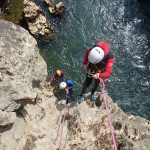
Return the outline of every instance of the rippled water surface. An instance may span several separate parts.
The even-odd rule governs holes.
[[[84,56],[87,49],[88,48],[99,41],[107,41],[110,46],[110,51],[112,51],[115,57],[115,61],[112,73],[110,78],[110,82],[106,83],[106,88],[108,91],[114,102],[116,102],[124,111],[150,119],[150,47],[149,42],[150,28],[147,23],[148,23],[148,18],[144,16],[140,6],[136,0],[72,0],[63,0],[67,8],[65,15],[60,19],[51,17],[45,5],[38,1],[36,1],[44,10],[45,15],[52,23],[55,27],[56,31],[55,35],[54,40],[48,43],[45,43],[39,40],[39,45],[42,54],[47,63],[48,67],[48,74],[49,72],[48,81],[56,69],[62,69],[65,73],[68,78],[72,79],[75,83],[75,95],[77,96],[81,89],[80,74],[83,63]]]

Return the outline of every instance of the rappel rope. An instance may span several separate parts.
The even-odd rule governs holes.
[[[102,78],[98,78],[100,79],[100,87],[102,88],[102,92],[104,100],[106,111],[108,119],[110,129],[112,137],[112,139],[114,146],[114,150],[117,150],[116,142],[115,139],[112,126],[111,123],[111,122],[108,109],[107,104],[106,98],[105,95],[106,89],[105,91],[105,86],[104,82]],[[62,140],[63,130],[65,119],[66,114],[67,96],[68,92],[66,92],[66,101],[64,111],[63,121],[62,125],[61,134],[59,148],[59,150],[61,150],[61,144]],[[86,72],[89,74],[87,71]]]
[[[117,150],[116,142],[115,139],[112,126],[111,123],[111,122],[108,109],[107,104],[107,103],[106,99],[105,94],[107,90],[105,90],[105,86],[104,82],[102,78],[98,78],[100,79],[100,87],[102,88],[102,92],[104,100],[106,111],[108,119],[110,129],[111,133],[114,146],[114,150]],[[94,74],[89,73],[86,69],[86,73],[92,75]],[[106,82],[108,79],[105,79]],[[100,72],[99,71],[99,73],[100,73]]]
[[[106,110],[109,124],[110,129],[111,133],[114,146],[114,150],[117,150],[116,142],[115,139],[112,126],[111,123],[111,122],[108,109],[105,95],[106,89],[105,91],[105,86],[104,82],[102,78],[100,78],[100,87],[102,88],[102,92],[104,100]]]
[[[62,140],[63,130],[65,120],[66,112],[67,99],[67,96],[68,92],[66,90],[66,101],[64,111],[63,121],[62,125],[61,134],[59,148],[59,150],[61,150],[61,144]]]

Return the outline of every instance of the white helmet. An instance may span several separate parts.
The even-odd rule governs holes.
[[[64,82],[61,82],[59,86],[60,89],[65,89],[67,86],[68,85]]]
[[[88,60],[93,64],[96,64],[100,62],[104,57],[104,50],[101,48],[97,46],[93,48],[92,48],[88,56]]]

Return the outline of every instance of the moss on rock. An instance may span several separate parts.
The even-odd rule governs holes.
[[[16,24],[19,24],[21,19],[22,19],[22,14],[24,6],[23,1],[24,0],[10,0],[8,4],[6,0],[1,6],[1,11],[0,18],[6,20],[7,20]]]

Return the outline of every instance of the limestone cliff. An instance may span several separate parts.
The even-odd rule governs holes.
[[[47,67],[45,62],[41,56],[40,56],[36,41],[26,30],[7,21],[0,20],[0,95],[0,150],[58,150],[61,131],[61,126],[63,115],[65,100],[59,101],[54,96],[45,86],[45,84],[47,73]],[[94,103],[91,102],[88,93],[84,98],[83,102],[79,105],[76,101],[67,105],[67,111],[63,134],[62,147],[63,150],[113,150],[113,146],[107,117],[103,100],[101,93],[97,93],[98,97]],[[109,96],[106,96],[108,104],[109,110],[117,145],[119,150],[149,150],[150,144],[150,122],[146,119],[126,114],[114,103]]]

